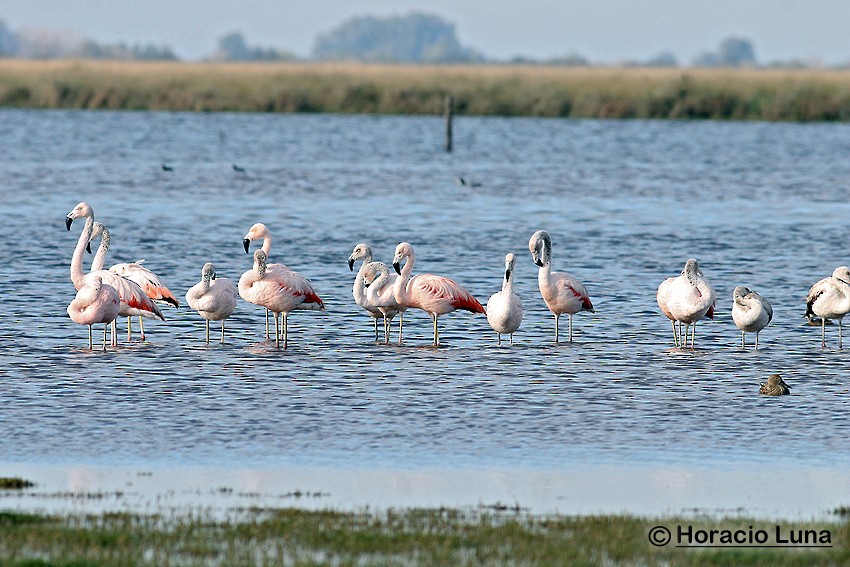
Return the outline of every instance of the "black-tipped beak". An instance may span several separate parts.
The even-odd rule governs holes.
[[[348,266],[351,272],[352,271],[353,273],[353,268],[355,261],[354,259],[350,258],[348,260]]]
[[[91,254],[92,252],[91,248],[91,244],[90,242],[86,244],[86,249],[87,253]]]
[[[70,231],[73,220],[72,218],[68,217],[66,217],[65,222],[66,228],[69,232]]]
[[[248,238],[244,239],[243,240],[243,246],[246,253],[249,253],[250,239],[246,239]]]
[[[544,265],[544,264],[541,259],[537,259],[533,262],[539,267],[543,267]]]
[[[215,280],[216,279],[216,275],[214,272],[211,276],[211,280]]]
[[[368,288],[372,282],[366,282],[364,279],[364,287]]]
[[[509,281],[510,279],[511,274],[511,270],[506,270],[505,273],[505,281]]]
[[[401,275],[401,271],[399,262],[394,262],[393,264],[393,268],[394,268],[397,274]]]

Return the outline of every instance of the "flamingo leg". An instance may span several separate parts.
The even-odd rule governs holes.
[[[825,348],[825,325],[826,317],[822,318],[822,348]]]
[[[102,350],[106,352],[106,348],[107,330],[108,324],[104,324],[103,341],[102,346]]]
[[[373,317],[374,325],[375,339],[374,339],[376,343],[379,339],[378,324],[378,319],[377,317]]]
[[[112,321],[111,326],[111,340],[112,346],[117,346],[117,319],[116,319]]]
[[[139,321],[141,341],[145,341],[145,335],[143,322],[143,318],[139,315]]]
[[[746,332],[742,331],[742,349],[745,348],[746,348],[745,341],[745,333]],[[757,338],[756,341],[757,343]]]
[[[840,318],[838,319],[839,341],[839,350],[843,349],[842,342],[842,319]]]
[[[434,346],[437,347],[439,346],[438,320],[438,315],[435,313],[431,316],[433,317],[434,327]]]
[[[132,317],[128,315],[127,322],[127,333],[128,331],[127,337],[127,341],[130,342],[131,341],[132,327]]]
[[[559,344],[559,314],[555,313],[557,314],[554,314],[555,320],[555,344]]]
[[[573,316],[572,314],[568,314],[569,320],[569,342],[573,342]]]
[[[674,337],[674,343],[675,347],[679,347],[679,339],[676,327],[676,322],[675,320],[671,320],[671,326],[673,331]]]
[[[205,334],[206,344],[209,344],[210,340],[209,339],[210,333],[210,329],[209,320],[205,320],[205,329],[206,333]]]
[[[511,333],[510,336],[510,345],[514,344],[513,343],[513,333]]]
[[[403,313],[401,313],[400,316],[399,325],[399,329],[398,344],[402,344],[402,339],[403,319]]]
[[[696,322],[692,325],[691,334],[691,348],[694,349],[695,347],[695,336]]]
[[[93,350],[93,346],[92,329],[92,325],[88,325],[89,333],[89,346],[90,350]]]
[[[275,322],[275,343],[277,348],[279,349],[280,345],[280,340],[279,342],[280,337],[279,330],[279,318],[280,314],[275,312],[274,316]]]
[[[224,344],[225,330],[225,321],[226,320],[222,319],[221,324],[221,344]]]
[[[758,348],[758,344],[759,334],[760,333],[756,332],[755,347],[756,351]]]
[[[283,319],[283,329],[284,345],[284,349],[288,349],[288,313],[284,312],[282,315]]]
[[[384,314],[384,331],[385,339],[384,343],[389,344],[390,335],[391,331],[391,321]]]
[[[497,345],[501,345],[501,333],[497,333]]]
[[[269,330],[270,332],[269,325],[269,311],[267,308],[265,311],[266,335],[266,339],[268,342],[269,338]],[[277,315],[274,316],[277,318]]]

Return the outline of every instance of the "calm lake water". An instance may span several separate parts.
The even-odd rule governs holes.
[[[849,125],[457,118],[454,153],[442,152],[442,119],[433,117],[28,111],[0,110],[0,187],[6,207],[0,251],[0,475],[30,474],[45,492],[142,484],[214,487],[281,495],[293,489],[323,492],[320,505],[518,503],[534,510],[676,512],[691,507],[745,507],[750,513],[815,514],[850,502],[850,348],[837,350],[837,326],[827,327],[827,349],[820,348],[820,329],[804,325],[805,297],[810,285],[850,261],[850,129]],[[203,320],[185,306],[164,309],[167,322],[147,322],[147,342],[124,343],[105,352],[88,351],[86,328],[72,323],[64,310],[75,295],[67,270],[82,222],[65,231],[64,217],[79,201],[88,201],[113,235],[107,264],[144,258],[181,301],[205,262],[214,262],[218,275],[236,280],[253,263],[240,244],[251,223],[265,222],[275,236],[271,257],[311,278],[327,306],[327,313],[297,312],[290,318],[290,349],[278,351],[264,340],[263,310],[241,300],[228,325],[227,344],[203,344]],[[448,275],[485,301],[500,288],[506,252],[517,253],[516,288],[525,303],[526,316],[512,346],[498,346],[485,318],[461,312],[441,318],[441,349],[430,348],[430,319],[421,311],[407,315],[404,345],[374,344],[371,319],[353,303],[347,258],[356,243],[367,242],[385,263],[401,240],[414,244],[417,271]],[[664,278],[678,274],[689,257],[697,258],[718,293],[717,318],[698,327],[696,351],[673,349],[670,325],[655,304],[655,289]],[[571,272],[586,284],[597,312],[575,317],[575,343],[553,345],[553,320],[541,300],[527,242],[541,227],[553,235],[553,269]],[[732,289],[745,284],[771,300],[775,320],[760,335],[760,351],[744,350],[730,314]],[[758,396],[759,383],[774,371],[782,374],[794,395],[778,398]],[[0,507],[23,502],[5,494]]]

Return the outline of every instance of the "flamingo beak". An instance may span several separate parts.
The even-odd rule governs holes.
[[[251,240],[247,238],[243,239],[243,246],[246,253],[249,253],[249,248]]]
[[[539,267],[543,267],[544,265],[542,261],[538,258],[537,257],[534,261],[535,264]]]
[[[509,269],[505,271],[505,280],[508,281],[510,280],[511,273],[511,269],[510,271]]]
[[[372,282],[366,281],[364,278],[364,287],[368,288]]]
[[[393,263],[393,267],[397,273],[397,274],[401,275],[400,263],[396,261],[396,262]]]
[[[349,257],[348,262],[349,269],[353,272],[353,268],[355,260],[353,258]]]
[[[65,220],[66,229],[69,231],[70,231],[73,220],[70,216],[67,216]]]
[[[92,252],[91,248],[91,244],[90,242],[86,244],[86,249],[87,253],[91,254]]]

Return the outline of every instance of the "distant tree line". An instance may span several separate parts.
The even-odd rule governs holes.
[[[310,59],[317,60],[446,64],[451,63],[498,63],[573,66],[591,66],[591,62],[581,55],[574,52],[558,57],[540,59],[517,56],[507,61],[490,60],[475,49],[462,45],[457,36],[454,24],[436,15],[413,12],[406,15],[385,17],[367,16],[353,17],[316,38]],[[44,31],[14,32],[0,19],[0,57],[41,58],[73,57],[103,59],[174,60],[178,58],[170,47],[147,44],[101,44],[72,34]],[[208,59],[216,61],[287,61],[299,59],[293,52],[248,45],[242,33],[236,31],[223,36]],[[716,51],[704,51],[691,62],[692,67],[759,67],[752,42],[742,37],[729,37],[722,41]],[[645,61],[623,60],[619,65],[651,67],[679,67],[677,57],[667,50]],[[806,67],[811,65],[798,61],[769,63],[768,67]]]

